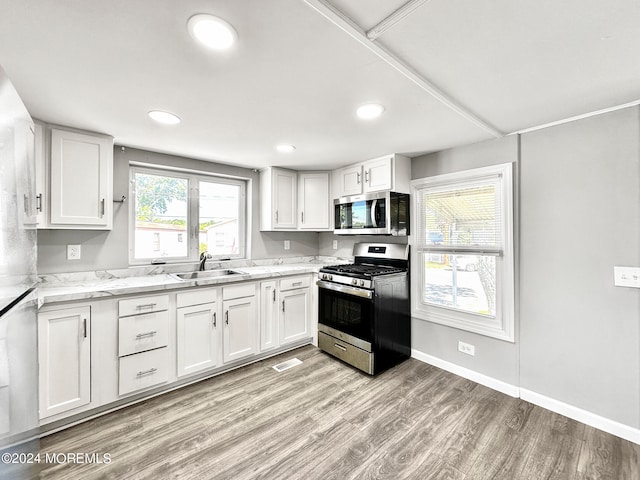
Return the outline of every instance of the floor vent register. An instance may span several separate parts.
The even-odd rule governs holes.
[[[292,358],[294,359],[291,359],[275,365],[272,368],[278,372],[281,372],[301,364],[303,363],[302,361],[296,358]]]

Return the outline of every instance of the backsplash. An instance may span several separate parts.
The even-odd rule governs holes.
[[[82,282],[153,275],[188,272],[197,270],[199,264],[189,263],[182,263],[178,264],[171,264],[138,266],[121,269],[44,274],[38,276],[40,285],[53,283],[70,282]],[[349,263],[353,261],[353,257],[315,256],[303,256],[299,257],[288,257],[254,260],[207,261],[206,270],[226,269],[292,264],[308,263],[313,264],[332,264]]]

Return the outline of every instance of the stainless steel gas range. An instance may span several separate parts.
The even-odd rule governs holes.
[[[408,269],[409,265],[409,246],[399,244],[359,243],[354,246],[354,264],[327,266],[320,270],[317,283],[319,288],[318,345],[324,351],[369,374],[374,375],[410,357],[411,347],[410,294]]]

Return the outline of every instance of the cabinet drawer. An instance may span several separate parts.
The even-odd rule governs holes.
[[[162,348],[120,358],[119,363],[119,394],[123,395],[167,382],[168,378],[168,348]]]
[[[223,287],[223,300],[228,300],[252,296],[256,295],[256,286],[253,282],[248,284],[241,284]]]
[[[157,296],[151,296],[134,298],[122,300],[119,301],[119,317],[142,314],[166,310],[168,309],[169,301],[168,295],[159,295]]]
[[[217,297],[217,290],[209,288],[207,289],[196,289],[191,291],[176,293],[177,308],[195,305],[198,305],[215,302]]]
[[[167,346],[168,344],[168,333],[169,315],[167,311],[162,312],[152,313],[119,318],[119,356],[124,356],[157,348]]]
[[[281,278],[279,285],[279,290],[282,291],[300,288],[305,288],[310,286],[310,276],[307,275],[282,279]]]

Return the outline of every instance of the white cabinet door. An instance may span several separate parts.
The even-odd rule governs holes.
[[[310,337],[310,292],[308,288],[280,292],[280,323],[279,327],[280,333],[280,344],[282,345],[306,338]]]
[[[200,305],[185,307],[177,309],[177,373],[179,377],[215,367],[218,361],[218,339],[217,334],[219,324],[218,320],[217,305],[215,302]]]
[[[91,402],[90,375],[90,326],[90,306],[43,312],[38,315],[40,419],[85,405]]]
[[[256,304],[256,296],[227,300],[223,300],[223,359],[225,363],[240,359],[257,353],[257,338],[258,322]]]
[[[265,351],[279,346],[278,329],[278,310],[276,281],[267,281],[261,283],[260,302],[261,307],[260,314],[260,351]]]
[[[273,169],[273,212],[274,218],[273,223],[275,228],[296,228],[297,224],[296,214],[297,176],[296,172],[285,170]]]
[[[46,130],[45,125],[39,122],[34,122],[35,134],[35,172],[36,194],[36,202],[37,222],[38,228],[44,228],[48,227],[47,214],[49,207],[47,180],[48,176],[47,157],[47,145],[45,140]]]
[[[50,223],[55,228],[71,228],[80,226],[104,229],[110,229],[112,224],[112,196],[113,145],[111,137],[84,134],[63,130],[51,129],[50,197]]]
[[[362,168],[362,164],[352,166],[341,169],[339,173],[341,181],[340,182],[340,196],[358,195],[362,193],[363,189]]]
[[[300,215],[299,213],[299,230],[328,230],[330,227],[330,193],[329,172],[323,172],[321,173],[300,173],[298,176],[298,200]]]
[[[366,162],[363,165],[363,174],[364,176],[363,191],[365,193],[385,190],[389,190],[393,188],[393,172],[392,168],[393,156],[388,156]]]

